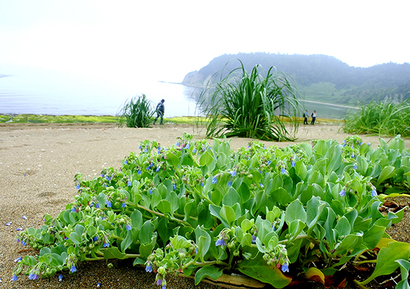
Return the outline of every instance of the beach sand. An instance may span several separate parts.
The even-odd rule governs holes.
[[[77,191],[73,180],[76,173],[82,173],[88,180],[97,177],[102,169],[110,167],[119,168],[123,159],[131,152],[138,152],[139,143],[144,140],[155,140],[165,147],[175,144],[177,140],[184,132],[192,134],[196,138],[203,138],[205,133],[194,130],[194,126],[169,124],[142,129],[130,128],[119,128],[114,124],[0,124],[0,247],[0,288],[97,288],[97,283],[101,283],[101,288],[160,288],[155,283],[155,274],[146,272],[142,269],[134,267],[127,261],[112,262],[115,267],[108,269],[105,262],[83,263],[78,265],[78,272],[74,274],[63,273],[65,279],[59,283],[56,276],[48,280],[31,281],[21,275],[17,282],[10,282],[15,259],[26,254],[36,253],[16,242],[17,228],[40,227],[43,223],[43,216],[48,213],[53,217],[65,209],[66,204],[71,203]],[[309,142],[314,139],[334,139],[341,143],[347,134],[341,132],[340,127],[328,125],[300,126],[297,142]],[[221,288],[205,283],[195,286],[192,279],[182,277],[168,278],[167,288]],[[235,150],[248,144],[251,139],[243,138],[231,138],[231,148]],[[362,136],[363,142],[371,142],[375,148],[379,142],[378,136]],[[396,237],[408,242],[407,227],[403,227],[404,232],[398,232]],[[267,146],[275,145],[283,147],[295,142],[263,142]],[[405,144],[406,148],[410,148],[410,140],[406,139]],[[8,222],[13,222],[8,226],[4,226]],[[27,216],[27,220],[23,219],[22,215]]]

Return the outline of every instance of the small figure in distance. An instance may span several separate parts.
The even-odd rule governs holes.
[[[165,108],[164,109],[164,104],[165,100],[163,99],[157,104],[156,109],[157,117],[155,119],[153,123],[155,125],[156,122],[159,117],[160,117],[160,124],[163,125],[163,119]]]
[[[308,115],[308,110],[306,110],[303,114],[304,121],[303,124],[308,125],[308,119],[309,113]]]
[[[316,118],[316,111],[315,109],[311,116],[312,118],[311,125],[314,125]]]

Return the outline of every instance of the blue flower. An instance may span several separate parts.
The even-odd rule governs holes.
[[[96,237],[93,237],[93,241],[96,242],[94,241],[98,241],[98,236],[94,236]]]
[[[146,266],[145,270],[147,271],[145,272],[150,272],[151,274],[152,270],[152,267],[150,263],[149,262]]]
[[[34,280],[34,278],[35,274],[31,273],[30,273],[28,277],[29,280]]]
[[[17,281],[18,279],[18,277],[14,274],[13,273],[12,280],[13,281]]]
[[[152,194],[153,192],[151,188],[149,192],[152,196]]]
[[[76,186],[76,189],[80,189],[80,185],[78,183]]]
[[[265,186],[261,183],[260,182],[260,187],[263,188]]]
[[[232,186],[232,181],[230,179],[228,182],[228,186]]]
[[[137,174],[138,172],[138,175],[141,175],[141,170],[138,170]]]
[[[215,184],[217,184],[217,178],[215,175],[212,179],[212,183]]]
[[[354,171],[355,170],[357,169],[357,165],[355,163],[353,166]]]
[[[128,180],[127,186],[132,186],[132,184],[130,180]]]
[[[378,196],[377,195],[377,193],[375,189],[373,188],[371,192],[371,196],[374,197]]]
[[[111,202],[107,200],[106,199],[105,204],[108,206],[106,207],[111,207]]]
[[[286,172],[287,172],[285,168],[282,168],[280,172],[282,174],[286,174]]]
[[[159,152],[161,149],[161,147],[159,145],[157,149],[158,149]]]
[[[268,160],[268,165],[272,164],[271,163],[271,160]]]
[[[291,167],[295,167],[295,162],[293,160],[291,163]]]
[[[195,154],[197,151],[197,149],[195,147],[192,152]]]
[[[166,289],[166,285],[164,285],[163,284],[162,289]]]
[[[160,279],[158,279],[156,283],[157,285],[161,285],[162,284],[162,280]]]
[[[186,146],[186,149],[189,149],[190,147],[190,145],[188,143]]]
[[[28,218],[24,215],[23,214],[22,219],[27,220]]]
[[[103,243],[103,247],[105,248],[109,247],[109,242],[105,243]]]
[[[230,173],[232,177],[236,177],[236,171],[231,171]]]
[[[176,190],[177,187],[176,184],[173,184],[173,190]]]
[[[128,161],[126,160],[125,159],[124,164],[128,164]]]
[[[22,259],[22,257],[19,257],[15,259],[14,262],[20,262]]]
[[[126,203],[124,201],[122,204],[123,209],[124,208],[126,207]]]
[[[111,178],[107,175],[106,178],[107,181],[110,181]]]
[[[157,173],[160,169],[160,166],[158,166],[156,170]]]
[[[25,246],[28,244],[23,240],[22,239],[21,243],[24,247]]]
[[[338,194],[342,197],[344,197],[346,192],[345,189],[341,189],[343,190]]]
[[[95,206],[95,208],[99,208],[99,203],[96,203]]]
[[[137,148],[141,150],[141,145]]]
[[[60,282],[63,281],[63,276],[61,273],[58,277],[58,281]]]
[[[355,157],[353,153],[351,156],[351,158],[354,158]]]
[[[144,148],[144,152],[148,152],[148,149],[146,148]]]
[[[252,237],[252,244],[255,244],[256,242],[256,237],[254,234]]]
[[[71,212],[76,212],[76,210],[74,206],[73,206],[71,210]]]
[[[17,230],[15,231],[21,231],[23,229],[19,227],[15,229]]]
[[[284,263],[282,266],[281,270],[283,271],[281,272],[289,272],[289,268],[287,263]]]
[[[223,239],[218,239],[215,244],[217,246],[226,246],[225,240]]]
[[[126,227],[126,230],[129,231],[131,230],[131,225],[128,224]]]
[[[72,265],[70,269],[71,272],[73,273],[77,272],[77,270],[75,266],[76,265]]]
[[[8,222],[4,225],[7,226],[8,226],[12,224],[12,222]]]
[[[204,186],[204,182],[200,182],[202,183],[200,184],[202,188]]]

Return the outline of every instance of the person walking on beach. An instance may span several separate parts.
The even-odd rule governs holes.
[[[156,108],[157,116],[155,119],[153,123],[155,125],[156,122],[159,117],[160,117],[160,124],[163,125],[163,119],[165,108],[164,109],[164,104],[165,100],[163,99],[157,104]]]
[[[314,125],[316,118],[316,111],[315,109],[311,116],[312,118],[311,125]]]
[[[308,110],[306,110],[303,114],[304,120],[303,124],[308,125],[308,119],[309,113],[308,115]]]

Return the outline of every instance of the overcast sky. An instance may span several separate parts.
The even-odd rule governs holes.
[[[388,62],[402,63],[410,61],[410,47],[408,10],[410,1],[406,0],[374,1],[361,0],[327,1],[306,0],[298,1],[283,0],[279,1],[215,1],[211,0],[203,1],[167,1],[134,0],[130,1],[44,0],[0,0],[0,62],[49,68],[89,75],[106,76],[114,75],[131,78],[145,76],[167,81],[181,81],[187,72],[200,69],[218,55],[242,52],[263,52],[289,54],[323,54],[333,56],[350,65],[366,67]]]

